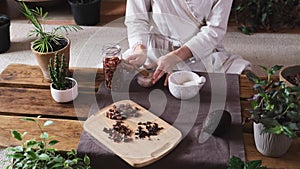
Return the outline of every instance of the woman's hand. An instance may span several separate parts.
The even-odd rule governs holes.
[[[125,60],[129,63],[133,65],[136,65],[138,67],[142,66],[145,62],[147,58],[147,53],[146,48],[142,45],[138,45],[134,50],[133,54],[126,57]]]
[[[157,67],[153,75],[153,81],[151,82],[155,83],[166,73],[167,73],[166,80],[165,78],[164,85],[167,86],[167,84],[170,73],[172,73],[172,68],[177,64],[191,57],[193,55],[187,46],[184,46],[180,48],[165,55],[160,57],[157,62]]]
[[[167,80],[168,76],[172,71],[173,66],[174,66],[181,61],[181,59],[177,57],[174,53],[175,52],[171,52],[166,55],[160,57],[157,62],[157,67],[153,75],[153,81],[151,82],[155,83],[162,77],[167,73],[167,76],[165,80],[164,85],[167,86]]]

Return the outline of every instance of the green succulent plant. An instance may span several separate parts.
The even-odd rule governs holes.
[[[44,13],[42,8],[40,7],[41,8],[36,7],[35,9],[31,9],[27,6],[25,2],[21,1],[20,0],[21,11],[26,18],[33,24],[34,28],[29,32],[29,36],[32,36],[36,38],[33,42],[33,49],[37,51],[42,53],[55,51],[55,50],[54,46],[58,46],[62,45],[62,44],[61,40],[64,39],[63,33],[67,33],[71,31],[77,31],[83,28],[77,25],[64,25],[58,26],[53,28],[51,32],[46,32],[39,19],[44,20],[46,17],[48,13],[46,12]],[[62,49],[65,46],[61,46]]]
[[[51,147],[55,145],[60,142],[53,137],[48,135],[49,134],[45,131],[45,127],[49,126],[54,124],[54,122],[49,120],[44,122],[43,124],[39,121],[40,117],[39,115],[37,119],[29,118],[22,119],[30,122],[34,122],[37,126],[41,133],[39,140],[33,139],[27,140],[23,140],[27,133],[26,132],[22,134],[15,130],[11,130],[12,136],[17,140],[22,142],[21,146],[10,147],[6,148],[7,153],[6,158],[4,162],[6,164],[6,169],[12,168],[13,169],[90,169],[90,158],[86,155],[82,158],[78,156],[75,150],[68,151],[64,154],[61,152],[59,152],[54,148]]]
[[[48,68],[49,73],[51,82],[55,89],[60,90],[64,90],[72,87],[72,81],[71,81],[65,78],[68,76],[68,68],[66,62],[65,64],[65,59],[64,54],[59,55],[59,53],[55,53],[54,59],[50,58]]]
[[[250,71],[246,73],[247,78],[254,83],[253,89],[258,93],[252,98],[252,109],[249,111],[251,115],[250,119],[257,123],[262,123],[264,126],[264,130],[261,132],[267,132],[275,134],[285,134],[291,138],[297,138],[297,133],[300,129],[300,86],[287,87],[283,81],[276,80],[272,80],[271,76],[275,74],[279,70],[283,67],[276,65],[269,69],[263,66],[259,66],[267,73],[267,78],[260,78]]]

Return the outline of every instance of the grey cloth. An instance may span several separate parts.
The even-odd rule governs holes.
[[[167,155],[158,161],[143,168],[148,169],[162,169],[169,168],[178,169],[219,168],[217,169],[227,168],[230,157],[234,155],[244,159],[244,149],[242,133],[239,91],[238,75],[224,74],[201,74],[206,77],[207,81],[201,90],[199,95],[192,99],[183,101],[175,98],[169,93],[168,88],[163,86],[162,79],[154,86],[150,88],[142,88],[136,82],[135,77],[129,84],[129,92],[112,92],[106,89],[104,85],[101,85],[97,94],[97,101],[98,105],[91,110],[90,115],[103,107],[111,104],[116,101],[129,98],[152,112],[181,131],[183,135],[182,141],[178,144],[176,148]],[[82,134],[77,150],[80,155],[88,154],[91,159],[92,168],[121,169],[128,169],[133,168],[128,164],[84,131]],[[199,138],[202,132],[203,123],[208,113],[214,109],[218,104],[221,105],[223,101],[226,110],[230,112],[232,117],[232,124],[230,130],[219,137],[211,136],[199,142]]]

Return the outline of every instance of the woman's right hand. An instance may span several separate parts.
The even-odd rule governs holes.
[[[134,50],[133,54],[126,57],[125,60],[129,63],[133,65],[135,65],[139,67],[143,65],[145,62],[147,58],[147,53],[146,48],[142,45],[138,45]]]

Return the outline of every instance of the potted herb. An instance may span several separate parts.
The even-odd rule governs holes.
[[[5,52],[9,49],[10,45],[10,19],[7,15],[1,14],[0,15],[0,38],[1,36],[0,45],[0,53],[4,53]]]
[[[99,23],[100,7],[100,0],[68,0],[69,4],[70,4],[73,16],[76,23],[76,24],[81,25],[91,26],[95,25]]]
[[[23,143],[19,146],[6,148],[7,153],[6,155],[5,164],[7,164],[6,168],[21,169],[34,169],[32,168],[41,169],[49,168],[56,169],[69,169],[73,168],[80,169],[90,169],[90,158],[86,155],[82,158],[77,156],[77,153],[73,150],[64,153],[58,151],[54,148],[51,147],[55,145],[60,141],[53,139],[54,137],[47,135],[49,134],[45,131],[45,127],[54,124],[53,121],[45,121],[42,125],[39,120],[36,120],[32,118],[24,118],[24,120],[35,123],[40,131],[41,135],[39,140],[34,139],[24,140],[26,133],[22,134],[15,130],[11,131],[12,136],[17,140]],[[40,117],[36,118],[39,119]]]
[[[271,76],[273,75],[283,67],[276,65],[271,68],[271,69],[261,66],[267,74],[267,78],[265,79],[257,77],[254,73],[250,72],[246,73],[248,79],[254,83],[253,89],[257,92],[252,101],[252,109],[250,110],[251,118],[254,122],[254,137],[257,150],[264,155],[273,157],[277,157],[281,156],[286,153],[289,148],[293,138],[297,138],[297,133],[300,129],[300,87],[296,86],[291,87],[287,87],[283,81],[276,80],[272,80]]]
[[[62,54],[61,58],[58,53],[56,53],[53,61],[52,57],[49,62],[48,68],[50,76],[50,79],[52,83],[50,84],[51,94],[53,98],[56,102],[63,103],[72,101],[77,98],[78,94],[78,85],[76,80],[70,77],[68,77],[68,73],[67,64],[66,66],[64,55]]]
[[[43,20],[48,14],[43,12],[42,8],[29,9],[26,4],[22,1],[20,3],[22,8],[22,12],[29,21],[33,24],[34,28],[30,32],[29,36],[33,36],[36,38],[31,44],[31,48],[35,56],[44,76],[44,78],[49,80],[49,74],[47,70],[50,58],[54,58],[55,53],[63,53],[68,67],[69,66],[70,50],[70,39],[63,35],[63,33],[67,33],[72,30],[77,31],[83,28],[76,25],[64,25],[58,26],[53,28],[51,32],[46,32],[44,28],[38,19],[39,16]]]

